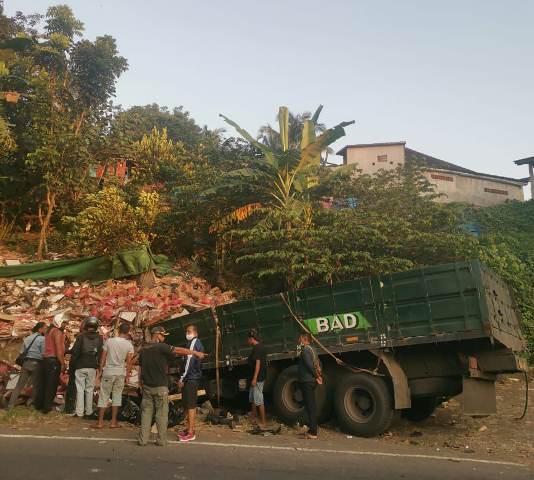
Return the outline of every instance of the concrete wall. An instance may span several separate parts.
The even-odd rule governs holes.
[[[488,206],[503,203],[507,200],[513,200],[524,201],[523,189],[522,186],[518,186],[496,180],[492,180],[435,170],[429,170],[423,174],[436,186],[436,192],[447,195],[442,197],[437,201],[444,202],[463,202],[479,206]]]
[[[480,206],[486,206],[503,203],[507,200],[513,200],[524,201],[523,187],[497,180],[491,180],[474,176],[429,169],[424,175],[436,186],[436,192],[446,194],[437,201],[444,202],[462,202]],[[394,169],[405,163],[405,147],[402,143],[398,145],[367,146],[347,148],[346,161],[347,165],[356,164],[363,174],[374,174],[381,169]]]
[[[375,146],[352,148],[348,148],[346,155],[348,165],[357,164],[364,174],[373,174],[377,172],[381,169],[395,169],[400,165],[404,165],[404,145],[400,145],[380,146]],[[382,157],[387,155],[387,159]]]

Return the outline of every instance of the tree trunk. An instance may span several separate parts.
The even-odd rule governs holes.
[[[55,202],[56,194],[47,189],[47,210],[44,219],[41,211],[41,207],[39,207],[39,217],[41,228],[39,237],[39,241],[37,253],[37,259],[42,261],[44,253],[47,251],[47,237],[52,215],[55,207]]]
[[[85,116],[85,110],[82,110],[82,111],[77,121],[76,120],[75,131],[75,136],[78,136]]]
[[[141,273],[137,278],[137,282],[141,287],[146,288],[153,288],[156,284],[156,278],[153,270],[149,270],[149,271]]]

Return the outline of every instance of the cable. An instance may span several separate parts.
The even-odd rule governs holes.
[[[354,373],[360,373],[364,372],[370,374],[374,376],[383,376],[375,371],[373,371],[361,368],[354,367],[348,364],[341,359],[335,355],[316,338],[307,326],[305,326],[293,311],[288,301],[282,292],[280,295],[288,309],[289,312],[292,316],[297,322],[304,331],[309,334],[314,342],[323,350],[330,356],[334,359],[339,366],[342,366],[350,370]]]

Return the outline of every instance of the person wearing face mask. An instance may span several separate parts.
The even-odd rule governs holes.
[[[66,370],[65,353],[65,338],[64,329],[66,321],[62,314],[58,314],[53,317],[52,323],[45,334],[43,358],[39,377],[39,387],[35,401],[35,408],[45,414],[49,413],[52,410],[61,372]]]
[[[179,383],[181,387],[184,408],[187,412],[187,430],[177,435],[181,443],[195,440],[196,436],[195,431],[195,427],[198,385],[202,375],[201,366],[201,359],[192,355],[188,355],[183,373]],[[188,325],[186,328],[186,338],[188,343],[186,348],[194,352],[204,352],[203,346],[198,336],[198,331],[196,325]]]

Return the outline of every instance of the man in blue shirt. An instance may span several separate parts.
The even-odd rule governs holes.
[[[8,405],[8,410],[10,410],[15,406],[21,391],[25,387],[28,382],[32,387],[32,401],[35,402],[36,393],[38,388],[38,384],[37,380],[39,375],[39,371],[43,357],[44,347],[44,336],[47,326],[44,322],[38,322],[32,329],[33,333],[25,338],[22,345],[20,353],[25,355],[24,360],[17,384],[11,395]]]
[[[187,442],[195,440],[196,436],[195,431],[195,425],[197,402],[197,394],[199,382],[202,376],[201,363],[201,358],[188,354],[183,374],[180,379],[180,383],[182,395],[182,400],[184,408],[187,412],[188,426],[187,430],[179,434],[178,437],[181,442]],[[188,343],[186,348],[195,352],[204,352],[203,346],[198,336],[198,331],[196,325],[188,325],[186,328],[186,338]]]

